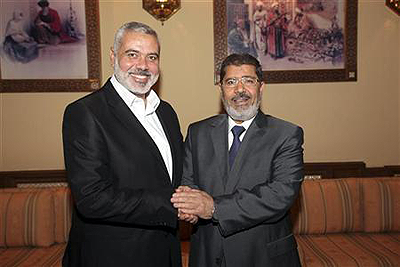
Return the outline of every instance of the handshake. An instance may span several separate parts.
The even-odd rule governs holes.
[[[215,210],[213,198],[205,192],[197,189],[193,189],[187,186],[180,186],[172,196],[171,201],[174,207],[178,209],[178,219],[186,221],[195,224],[199,218],[206,219],[211,219]]]

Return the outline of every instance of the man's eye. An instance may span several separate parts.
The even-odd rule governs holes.
[[[236,84],[236,80],[234,79],[229,79],[225,81],[225,84],[228,86],[232,86]]]
[[[256,84],[256,80],[255,80],[251,78],[246,78],[245,80],[244,78],[244,83],[248,85],[255,85]]]
[[[148,59],[152,61],[157,61],[158,60],[158,56],[154,55],[150,55],[149,57],[148,55]]]
[[[127,56],[131,58],[137,58],[139,56],[138,53],[128,53]]]

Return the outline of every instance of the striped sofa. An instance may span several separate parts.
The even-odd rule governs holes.
[[[303,266],[311,267],[324,266],[342,266],[346,267],[357,266],[400,266],[400,177],[392,177],[390,178],[356,178],[309,180],[304,181],[301,190],[300,195],[291,210],[292,219],[299,252]]]
[[[66,187],[59,188],[33,189],[6,188],[0,190],[0,266],[4,267],[21,266],[33,267],[46,266],[61,266],[61,262],[69,232],[72,205],[70,190]]]
[[[380,178],[353,178],[305,180],[302,185],[301,191],[290,212],[293,225],[293,229],[297,242],[302,266],[311,267],[345,267],[400,266],[400,177],[394,177]],[[190,249],[190,243],[187,229],[183,229],[182,255],[185,263],[187,262]],[[187,224],[185,228],[190,228]]]
[[[303,266],[311,267],[318,266],[336,266],[340,267],[363,266],[400,266],[400,178],[357,178],[308,180],[304,181],[299,197],[291,210],[291,215],[301,260]],[[0,189],[0,266],[61,266],[61,260],[70,228],[71,206],[71,197],[68,188],[26,189]],[[183,265],[187,266],[190,247],[189,241],[182,241],[182,253]],[[183,223],[182,236],[188,238],[188,225]]]

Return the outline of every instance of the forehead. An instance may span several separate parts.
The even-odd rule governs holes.
[[[153,53],[157,53],[159,52],[159,48],[156,37],[152,35],[147,34],[143,33],[130,31],[126,31],[123,36],[121,40],[120,52],[124,52],[127,50],[136,50],[146,54]]]
[[[257,77],[256,71],[256,67],[252,65],[244,64],[239,66],[233,65],[228,65],[226,68],[225,77],[223,78],[239,77],[246,76],[250,76]]]

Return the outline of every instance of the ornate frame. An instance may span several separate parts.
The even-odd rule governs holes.
[[[345,21],[345,67],[342,69],[326,69],[304,70],[264,71],[264,81],[267,83],[294,83],[317,82],[334,82],[357,81],[357,22],[358,0],[346,0]],[[219,82],[218,76],[219,68],[224,58],[228,55],[227,42],[228,29],[227,20],[227,0],[213,0],[214,8],[214,57],[215,83]]]
[[[85,79],[10,79],[1,79],[1,68],[0,71],[0,93],[13,92],[77,92],[92,91],[100,87],[101,79],[101,60],[100,41],[99,18],[99,9],[98,0],[85,0],[86,33],[86,39],[88,66],[88,77]]]

